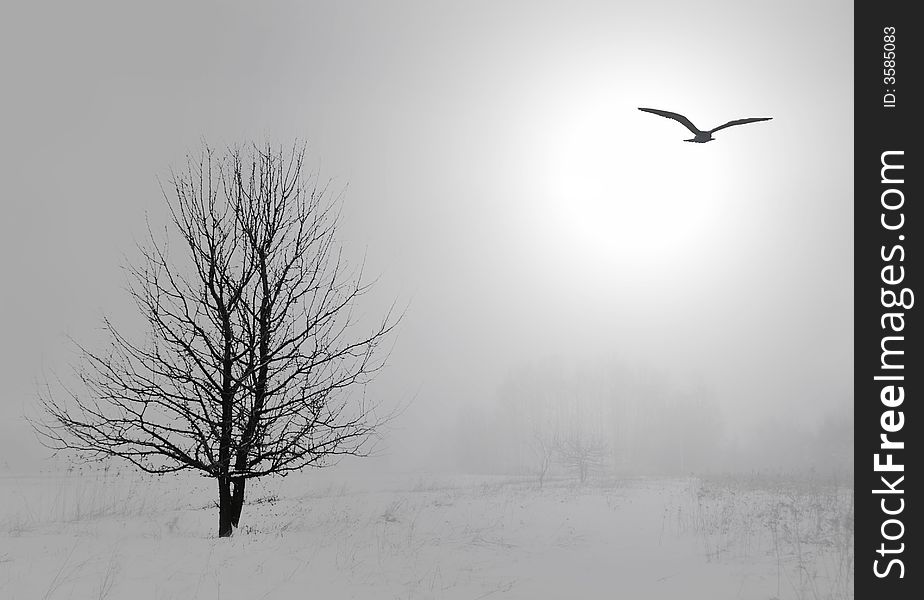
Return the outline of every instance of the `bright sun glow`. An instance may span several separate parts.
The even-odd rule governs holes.
[[[575,242],[604,258],[629,255],[657,262],[658,258],[668,254],[675,257],[685,244],[709,236],[712,229],[717,226],[721,178],[715,178],[716,151],[710,146],[682,142],[689,133],[675,123],[658,120],[628,107],[601,104],[581,107],[560,131],[560,139],[551,150],[549,174],[552,206],[560,225]]]
[[[734,161],[734,145],[721,146],[722,140],[705,144],[683,142],[692,135],[678,123],[636,110],[647,102],[668,110],[690,110],[699,117],[698,106],[659,106],[658,97],[676,97],[672,90],[663,90],[653,83],[645,99],[618,87],[588,66],[586,71],[563,76],[558,87],[550,87],[547,80],[537,81],[528,97],[535,100],[521,116],[520,128],[511,137],[522,141],[512,152],[517,161],[528,160],[534,175],[529,177],[533,199],[529,207],[543,233],[534,243],[555,246],[548,252],[571,264],[636,266],[645,269],[672,265],[678,269],[712,248],[713,241],[728,223],[725,213],[731,201],[723,166]],[[707,122],[711,115],[707,114],[700,117]]]

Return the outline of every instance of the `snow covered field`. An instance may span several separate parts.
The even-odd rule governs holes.
[[[751,479],[597,479],[580,486],[570,479],[552,479],[540,490],[533,479],[485,477],[403,476],[357,476],[331,470],[305,473],[252,486],[239,529],[231,539],[217,540],[216,493],[210,480],[184,476],[154,478],[98,472],[34,476],[0,475],[0,597],[7,599],[198,599],[323,598],[418,599],[543,598],[710,599],[841,599],[853,597],[853,495],[848,488],[810,480]]]

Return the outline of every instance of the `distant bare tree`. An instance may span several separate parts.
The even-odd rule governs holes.
[[[608,446],[603,437],[587,435],[580,431],[574,430],[567,436],[561,439],[557,449],[563,463],[571,468],[577,473],[580,483],[585,483],[591,471],[602,467],[608,455]]]
[[[536,461],[535,466],[536,474],[538,478],[539,488],[542,489],[546,477],[553,464],[555,456],[559,449],[560,442],[556,435],[549,429],[543,429],[535,428],[530,441],[530,445]]]
[[[367,455],[372,437],[382,420],[361,390],[383,364],[382,345],[397,322],[390,311],[378,324],[361,326],[352,312],[356,302],[369,289],[360,269],[347,268],[336,240],[339,215],[332,195],[304,172],[305,146],[276,151],[268,145],[217,153],[207,148],[199,158],[189,158],[185,169],[174,173],[165,196],[188,263],[185,269],[170,260],[167,241],[158,244],[153,233],[140,265],[130,268],[132,295],[149,328],[148,340],[135,341],[105,320],[112,347],[104,354],[79,346],[85,364],[78,374],[84,393],[43,393],[42,401],[48,417],[34,424],[46,443],[56,450],[71,449],[100,458],[119,457],[152,474],[194,469],[218,480],[219,536],[230,536],[240,519],[247,479],[324,465],[335,455]]]

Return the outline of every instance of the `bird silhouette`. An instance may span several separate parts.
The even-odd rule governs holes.
[[[677,113],[656,109],[639,107],[638,110],[650,113],[675,120],[682,124],[693,133],[695,137],[683,141],[699,143],[704,143],[715,140],[712,134],[723,129],[733,126],[762,121],[771,120],[771,117],[749,118],[739,119],[733,120],[707,131],[703,131],[699,129],[686,117]]]

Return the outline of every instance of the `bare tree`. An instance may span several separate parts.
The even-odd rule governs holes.
[[[77,373],[83,392],[47,393],[41,398],[48,417],[34,425],[47,444],[57,450],[72,449],[99,458],[119,457],[152,474],[194,469],[218,480],[219,536],[230,536],[240,519],[248,479],[324,465],[338,455],[365,455],[382,418],[364,395],[364,386],[384,364],[382,346],[397,321],[391,310],[376,324],[362,324],[353,314],[357,300],[369,290],[360,268],[351,271],[344,261],[336,236],[339,219],[337,200],[304,171],[305,146],[278,152],[268,145],[217,153],[207,148],[199,158],[188,158],[185,170],[173,174],[165,195],[187,261],[186,269],[170,260],[167,241],[158,243],[153,233],[139,266],[130,267],[131,294],[148,325],[148,339],[138,342],[120,332],[108,319],[104,323],[112,344],[103,354],[79,345],[84,367]]]
[[[552,431],[547,428],[543,429],[536,427],[533,431],[530,441],[530,445],[535,459],[535,471],[538,478],[539,489],[543,489],[544,481],[553,464],[555,455],[559,448],[560,443],[557,437]]]
[[[603,466],[608,454],[608,447],[606,441],[600,436],[586,434],[580,430],[574,429],[569,435],[561,439],[558,449],[559,454],[563,463],[573,469],[577,474],[581,484],[585,483],[590,472]]]

